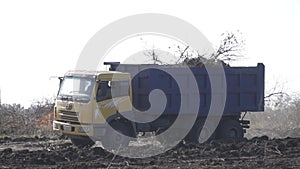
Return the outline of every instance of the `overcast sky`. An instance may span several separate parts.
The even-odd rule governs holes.
[[[176,16],[196,26],[213,44],[218,45],[221,32],[240,30],[246,40],[246,58],[238,64],[252,66],[259,62],[263,62],[266,66],[266,78],[268,86],[272,86],[276,80],[285,83],[286,90],[293,91],[299,91],[300,81],[299,61],[300,17],[300,1],[244,1],[177,1],[157,0],[145,1],[59,1],[11,1],[0,1],[0,82],[2,103],[20,103],[27,106],[36,99],[55,95],[58,84],[57,79],[49,80],[49,76],[62,75],[67,71],[74,68],[81,51],[86,43],[95,33],[108,24],[126,16],[143,13],[161,13]]]

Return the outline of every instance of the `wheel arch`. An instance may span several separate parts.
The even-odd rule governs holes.
[[[124,123],[128,125],[129,125],[130,129],[131,129],[130,136],[136,138],[137,129],[136,128],[136,123],[131,121],[127,119],[119,113],[117,111],[117,113],[107,118],[105,123],[106,125],[110,125],[114,122],[119,123]]]

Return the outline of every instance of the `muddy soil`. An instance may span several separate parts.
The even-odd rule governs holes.
[[[31,138],[15,138],[17,139],[4,138],[0,139],[0,168],[87,168],[173,168],[254,168],[300,168],[300,138],[270,139],[264,135],[263,137],[255,138],[238,143],[214,141],[200,145],[186,144],[181,144],[170,150],[160,155],[140,159],[123,157],[108,152],[98,145],[88,148],[79,149],[73,146],[69,140],[65,139]],[[150,145],[142,145],[141,148],[146,147]]]

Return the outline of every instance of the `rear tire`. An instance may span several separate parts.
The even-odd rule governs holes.
[[[90,147],[94,145],[95,143],[91,138],[87,137],[77,137],[75,138],[71,138],[71,140],[72,144],[79,148],[88,147]]]
[[[205,121],[206,120],[198,119],[195,123],[195,124],[185,139],[186,142],[188,143],[192,142],[191,143],[199,144],[211,141],[211,140],[215,139],[216,135],[214,130],[213,132],[213,126],[212,122],[208,121],[207,122],[207,123],[204,127]]]
[[[222,121],[218,129],[217,134],[219,139],[222,139],[228,141],[241,141],[243,139],[244,135],[244,131],[241,125],[238,120],[225,120],[223,121]]]

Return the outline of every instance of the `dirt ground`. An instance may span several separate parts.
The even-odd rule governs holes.
[[[149,157],[140,159],[117,156],[104,150],[101,146],[94,146],[90,148],[79,149],[75,147],[66,139],[32,138],[24,138],[22,137],[13,139],[9,138],[4,138],[0,139],[0,168],[198,168],[287,168],[300,168],[300,138],[270,139],[265,136],[249,140],[245,140],[239,143],[226,143],[218,141],[214,141],[200,145],[182,144],[162,154],[153,157]]]

